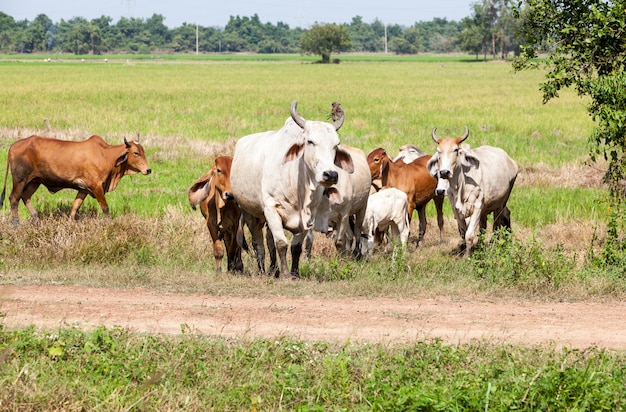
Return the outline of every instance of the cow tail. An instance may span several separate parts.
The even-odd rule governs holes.
[[[7,157],[7,163],[6,167],[4,183],[3,190],[0,196],[0,208],[2,208],[4,203],[6,192],[6,185],[9,169],[9,160]]]

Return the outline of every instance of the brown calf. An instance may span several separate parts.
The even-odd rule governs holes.
[[[445,196],[437,196],[434,191],[437,186],[437,180],[430,175],[426,165],[431,156],[422,156],[407,164],[401,159],[394,162],[389,157],[385,150],[381,148],[377,148],[368,155],[368,162],[372,179],[381,179],[383,186],[394,187],[406,193],[408,201],[408,215],[411,220],[414,209],[417,210],[419,219],[419,235],[416,243],[418,247],[424,236],[427,226],[425,208],[429,201],[434,200],[437,214],[437,220],[440,233],[440,240],[443,241],[443,214],[442,207]]]
[[[230,184],[230,171],[233,157],[227,156],[216,157],[215,162],[210,171],[197,180],[188,191],[189,202],[194,209],[199,204],[213,243],[213,252],[216,263],[216,272],[221,274],[221,262],[224,256],[224,248],[221,242],[223,240],[227,253],[227,265],[228,271],[243,271],[243,267],[240,244],[237,240],[237,236],[242,236],[239,226],[240,210],[232,194]]]

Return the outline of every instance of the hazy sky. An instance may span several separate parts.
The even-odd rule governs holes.
[[[458,21],[471,14],[470,5],[478,0],[302,0],[223,0],[218,2],[201,0],[0,0],[0,10],[18,20],[33,20],[38,14],[45,14],[55,23],[75,17],[82,17],[90,20],[104,15],[113,18],[114,25],[121,17],[150,18],[154,13],[164,15],[164,22],[169,28],[180,27],[183,23],[198,24],[205,27],[224,26],[228,23],[230,16],[250,17],[256,13],[263,24],[269,22],[275,25],[278,21],[288,24],[291,28],[300,27],[306,28],[315,23],[348,23],[356,16],[361,16],[366,23],[371,23],[377,18],[387,24],[397,24],[408,26],[420,21],[429,21],[436,17]]]

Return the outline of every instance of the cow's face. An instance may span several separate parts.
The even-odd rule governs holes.
[[[339,143],[339,138],[335,129],[331,124],[325,122],[311,121],[306,121],[305,127],[302,130],[302,143],[295,144],[291,146],[285,158],[285,162],[297,158],[302,157],[307,169],[316,183],[323,186],[328,187],[337,183],[339,176],[337,167],[346,171],[351,174],[354,169],[352,159],[349,153],[342,148]]]
[[[215,159],[215,163],[213,168],[214,172],[213,178],[215,183],[215,189],[219,197],[224,201],[226,201],[234,199],[231,188],[230,173],[232,162],[232,157],[228,156],[220,156]]]
[[[385,150],[381,148],[376,148],[368,155],[367,159],[370,170],[372,180],[381,179],[383,171],[387,164],[389,160],[389,158]]]
[[[458,139],[450,138],[442,139],[440,138],[436,154],[432,157],[437,159],[438,172],[435,176],[439,178],[439,180],[444,179],[450,179],[457,167],[457,162],[461,148]]]
[[[124,138],[124,142],[126,146],[126,152],[116,163],[116,167],[124,163],[126,164],[126,174],[131,174],[140,173],[144,175],[147,175],[151,173],[151,169],[148,164],[143,147],[138,142],[134,141],[129,142]]]

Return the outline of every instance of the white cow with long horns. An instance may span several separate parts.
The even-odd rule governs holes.
[[[265,252],[263,242],[263,225],[267,223],[268,246],[272,260],[271,271],[276,270],[276,250],[280,259],[280,277],[299,277],[299,260],[302,250],[302,242],[308,230],[313,227],[316,212],[321,196],[314,195],[321,190],[333,201],[340,202],[341,195],[333,186],[337,184],[339,178],[338,167],[352,174],[353,164],[350,154],[341,147],[337,131],[345,121],[343,114],[332,123],[304,119],[297,111],[297,100],[291,104],[290,115],[283,127],[277,131],[270,131],[249,135],[242,138],[236,144],[231,171],[231,186],[233,194],[242,211],[244,221],[250,229],[260,271],[264,272]],[[286,255],[289,244],[283,229],[293,232],[291,244],[292,265],[290,271],[287,266]]]
[[[504,227],[510,230],[511,224],[510,213],[507,203],[518,173],[518,166],[502,149],[489,146],[482,146],[472,150],[467,144],[461,144],[469,137],[469,130],[466,125],[464,134],[457,138],[439,138],[436,134],[436,127],[432,133],[432,138],[439,147],[427,165],[429,172],[438,179],[436,194],[440,195],[445,194],[450,201],[462,240],[461,249],[465,251],[465,256],[469,256],[478,241],[479,230],[486,230],[487,216],[492,212],[494,216],[494,230]]]

